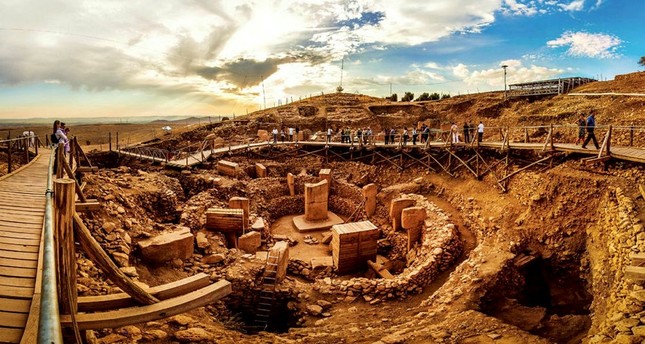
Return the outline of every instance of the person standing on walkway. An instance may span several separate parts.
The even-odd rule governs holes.
[[[470,137],[469,130],[470,130],[469,126],[467,122],[464,122],[463,128],[464,138],[465,143],[469,143],[471,142]]]
[[[484,126],[482,121],[481,120],[477,128],[478,140],[478,142],[482,142],[483,138],[484,130]]]
[[[273,138],[273,143],[276,144],[277,142],[278,131],[277,128],[273,128],[272,132]]]
[[[280,133],[281,139],[281,143],[284,143],[285,139],[285,133],[284,128],[281,128]]]
[[[386,127],[384,130],[384,144],[387,145],[389,144],[389,131]]]
[[[391,144],[395,144],[395,140],[396,130],[393,128],[391,128],[390,131],[390,142]]]
[[[403,144],[404,146],[407,145],[408,140],[409,136],[407,127],[404,127],[403,134]]]
[[[416,127],[413,127],[412,132],[412,141],[413,145],[416,145],[417,137],[418,133]]]
[[[580,115],[579,119],[577,121],[578,130],[578,134],[577,139],[575,143],[577,145],[580,143],[584,142],[585,137],[585,133],[586,121],[583,115]]]
[[[587,136],[581,147],[581,148],[586,149],[586,145],[588,144],[590,140],[592,140],[594,144],[596,149],[600,149],[597,140],[595,136],[594,130],[596,126],[595,118],[595,114],[592,110],[587,118],[586,123]]]
[[[293,140],[294,129],[293,127],[289,127],[288,129],[289,141],[292,142]]]
[[[457,124],[454,122],[452,122],[451,129],[452,139],[452,143],[459,143],[458,128]]]
[[[331,128],[328,128],[327,131],[327,141],[328,143],[331,142],[331,138],[333,131]]]
[[[299,132],[300,130],[298,126],[296,127],[295,127],[296,143],[300,142],[299,141]]]

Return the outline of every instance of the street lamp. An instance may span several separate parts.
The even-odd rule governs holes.
[[[504,65],[506,64],[500,66],[504,69],[504,98],[506,101],[507,97],[507,83],[506,79],[507,75],[507,69],[508,65]]]

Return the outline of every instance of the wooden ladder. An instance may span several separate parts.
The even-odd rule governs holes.
[[[268,252],[262,279],[262,283],[255,310],[253,325],[249,326],[248,329],[251,332],[265,331],[268,325],[269,320],[275,301],[275,290],[277,279],[277,272],[279,256],[275,256]]]

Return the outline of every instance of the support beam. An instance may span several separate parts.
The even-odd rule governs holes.
[[[100,204],[98,200],[94,199],[87,199],[86,202],[76,202],[75,207],[76,212],[95,211],[100,210]]]
[[[546,157],[532,163],[515,171],[511,173],[499,180],[501,182],[505,181],[506,180],[514,175],[523,171],[535,165],[543,162],[553,158],[553,155],[550,155]]]
[[[89,230],[84,224],[82,220],[78,214],[74,214],[75,234],[81,246],[87,255],[108,277],[112,282],[135,299],[142,304],[150,305],[159,302],[159,300],[144,290],[121,271],[105,252],[92,236]]]
[[[448,153],[456,159],[464,166],[476,177],[477,177],[477,173],[465,162],[460,158],[449,150],[448,149]]]
[[[611,155],[610,149],[610,145],[612,130],[612,126],[610,125],[601,147],[598,154],[598,158],[602,158],[603,154],[604,151],[606,153],[603,155],[609,156]]]

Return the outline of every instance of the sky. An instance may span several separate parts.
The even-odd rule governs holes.
[[[310,0],[136,0],[0,0],[0,118],[57,117],[120,117],[178,115],[194,116],[244,114],[314,95],[334,92],[341,83],[344,91],[380,97],[411,92],[417,96],[424,92],[455,95],[504,89],[504,72],[500,65],[507,65],[507,84],[571,76],[605,79],[639,70],[638,59],[645,54],[645,36],[641,27],[645,20],[645,1],[639,0]]]

